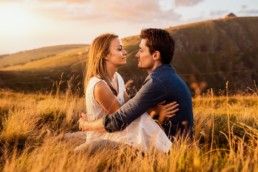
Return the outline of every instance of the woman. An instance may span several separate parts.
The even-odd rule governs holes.
[[[93,42],[90,49],[85,80],[87,117],[84,117],[89,121],[93,121],[102,117],[106,114],[112,113],[118,110],[122,104],[129,99],[124,87],[124,82],[121,76],[117,72],[118,68],[126,64],[126,57],[127,53],[124,49],[120,40],[117,35],[111,34],[104,34],[97,37]],[[129,125],[125,130],[113,133],[101,132],[86,132],[86,145],[99,140],[107,140],[130,145],[137,148],[148,149],[153,146],[155,148],[164,152],[168,152],[172,144],[158,124],[146,113],[145,113]],[[167,114],[176,112],[174,104],[170,104],[169,110],[164,110],[169,112]],[[82,145],[76,149],[81,149]]]

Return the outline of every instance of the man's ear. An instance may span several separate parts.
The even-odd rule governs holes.
[[[161,60],[160,52],[158,51],[154,51],[153,56],[153,60]]]

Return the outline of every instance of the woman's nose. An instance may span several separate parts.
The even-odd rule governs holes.
[[[139,52],[137,52],[135,56],[137,58],[139,58]]]

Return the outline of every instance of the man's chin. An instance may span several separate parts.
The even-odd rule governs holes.
[[[138,69],[140,69],[145,70],[146,68],[139,66],[138,65]]]

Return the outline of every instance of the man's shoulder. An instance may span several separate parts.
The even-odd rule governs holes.
[[[170,76],[172,75],[176,75],[176,71],[175,70],[171,65],[167,64],[164,64],[162,65],[157,68],[150,74],[150,78],[161,80],[166,79]]]

